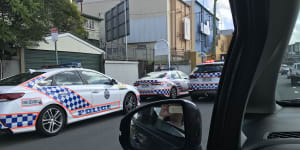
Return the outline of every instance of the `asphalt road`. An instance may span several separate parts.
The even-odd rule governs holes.
[[[276,96],[276,100],[286,100],[300,98],[300,83],[299,81],[297,86],[291,86],[291,82],[289,78],[288,80],[286,75],[279,75],[277,83]]]
[[[119,125],[120,121],[124,115],[120,112],[115,113],[83,121],[69,125],[58,135],[53,137],[42,137],[35,133],[25,133],[13,135],[7,134],[0,134],[0,149],[3,150],[63,150],[78,150],[89,149],[96,150],[94,149],[109,150],[122,150],[118,140],[119,130]],[[202,115],[203,127],[203,146],[205,147],[207,140],[212,109],[213,104],[212,101],[207,100],[200,100],[196,103],[200,110]],[[190,97],[180,97],[186,99],[190,99]]]

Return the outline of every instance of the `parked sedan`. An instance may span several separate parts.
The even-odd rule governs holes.
[[[162,96],[166,97],[175,98],[180,95],[188,94],[188,75],[180,71],[161,71],[157,72],[152,72],[147,74],[142,78],[136,81],[134,84],[137,88],[140,93],[142,99],[147,97],[156,96]]]
[[[287,74],[290,69],[288,65],[284,64],[282,64],[280,68],[280,72],[282,76],[283,75]]]
[[[55,68],[51,69],[31,70],[30,72],[19,74],[0,81],[0,131],[7,130],[13,133],[27,132],[36,130],[40,133],[47,136],[52,136],[58,134],[63,128],[67,124],[95,117],[122,110],[128,112],[136,107],[139,103],[139,92],[132,86],[123,84],[103,74],[93,70],[80,68]]]

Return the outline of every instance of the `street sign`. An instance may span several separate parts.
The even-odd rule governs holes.
[[[185,17],[184,20],[184,39],[186,40],[190,40],[191,38],[191,36],[190,29],[191,31],[190,26],[190,19],[187,17]]]
[[[169,53],[169,47],[168,42],[164,40],[159,40],[161,41],[156,42],[154,47],[155,51],[155,56],[168,55]]]
[[[109,10],[105,13],[105,25],[106,41],[108,42],[122,38],[127,36],[130,35],[130,23],[129,4],[129,0],[122,0],[122,2],[121,2]]]
[[[54,42],[58,40],[58,29],[56,28],[52,28],[51,30],[50,28],[52,39]]]
[[[56,28],[51,28],[53,29],[50,29],[53,42],[54,40],[55,47],[56,61],[57,66],[58,64],[58,56],[57,47],[58,33],[58,29]]]
[[[155,43],[154,49],[155,51],[154,50],[155,54],[153,55],[157,56],[164,55],[168,55],[168,59],[169,69],[171,68],[170,57],[171,57],[170,54],[170,49],[168,41],[167,41],[163,39],[160,40]]]

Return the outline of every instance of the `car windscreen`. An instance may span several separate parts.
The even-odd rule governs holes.
[[[46,72],[37,72],[31,73],[27,72],[29,73],[23,73],[19,74],[6,78],[2,80],[0,80],[0,86],[4,86],[5,85],[9,86],[13,85],[17,85],[29,80]]]
[[[142,79],[150,79],[159,78],[163,78],[168,74],[165,72],[153,72],[151,73],[146,74],[144,77],[140,78]]]
[[[195,68],[193,72],[194,73],[206,73],[217,72],[221,72],[223,68],[223,64],[214,64],[210,65],[200,65]]]

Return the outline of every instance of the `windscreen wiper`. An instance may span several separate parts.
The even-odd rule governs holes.
[[[289,100],[284,100],[276,101],[276,103],[282,106],[289,107],[300,107],[300,99],[293,99]]]

